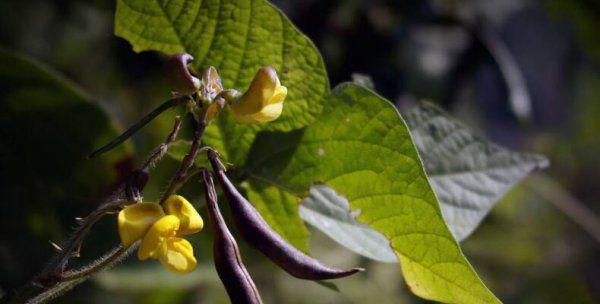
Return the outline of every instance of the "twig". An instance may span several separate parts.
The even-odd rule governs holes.
[[[136,244],[124,250],[119,246],[112,249],[95,262],[94,267],[84,268],[81,269],[82,271],[77,279],[73,277],[68,280],[66,279],[52,288],[46,290],[27,300],[26,304],[37,304],[44,303],[57,297],[81,283],[85,281],[90,276],[99,271],[105,270],[113,266],[137,249],[137,244]],[[86,268],[91,270],[95,271],[83,272]]]
[[[188,181],[199,173],[200,173],[201,169],[201,167],[197,167],[193,166],[188,170],[188,172],[185,176],[182,181],[175,186],[173,190],[173,193],[177,193],[180,188],[184,185],[187,184]]]
[[[575,197],[560,185],[549,177],[539,174],[537,174],[530,177],[528,186],[543,198],[554,205],[558,209],[566,215],[585,231],[600,244],[600,218]]]
[[[150,155],[144,163],[143,167],[149,169],[155,167],[156,163],[165,155],[167,151],[169,146],[176,138],[180,129],[181,123],[181,119],[178,115],[175,119],[174,127],[171,132],[165,140],[165,141],[152,151]]]
[[[202,119],[198,124],[196,129],[190,149],[184,158],[178,170],[174,176],[171,180],[166,190],[163,194],[159,202],[161,204],[163,204],[169,196],[175,192],[187,179],[188,171],[193,165],[200,151],[201,147],[201,141],[207,124],[205,119]]]
[[[86,277],[104,268],[116,260],[124,254],[128,250],[120,245],[110,250],[92,264],[86,266],[76,270],[72,270],[64,272],[62,277],[63,281],[68,281],[81,279]],[[137,249],[137,245],[131,247],[135,247],[133,249]]]
[[[112,149],[130,137],[147,124],[157,116],[167,110],[174,106],[183,101],[187,97],[181,97],[179,98],[174,98],[167,101],[162,104],[141,119],[133,125],[123,133],[115,138],[105,145],[97,150],[89,154],[88,158],[94,158]]]
[[[104,268],[125,255],[130,250],[125,250],[119,246],[111,250],[98,260],[76,271],[66,271],[70,258],[77,255],[80,247],[93,225],[105,215],[111,213],[119,211],[127,202],[133,202],[130,197],[139,197],[148,179],[149,170],[165,155],[171,142],[176,138],[182,121],[176,119],[173,129],[165,140],[153,152],[139,169],[134,170],[126,180],[122,182],[117,191],[102,200],[100,206],[86,217],[77,221],[81,223],[76,229],[59,252],[55,255],[44,269],[35,277],[27,283],[11,298],[6,300],[12,303],[19,303],[23,302],[41,289],[52,295],[56,294],[55,288],[59,289],[65,287],[62,283],[66,280],[74,281],[86,277],[90,274]]]

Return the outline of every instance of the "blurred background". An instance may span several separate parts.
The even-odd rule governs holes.
[[[349,79],[366,83],[404,110],[422,98],[436,102],[496,143],[518,150],[545,154],[552,164],[544,173],[525,180],[499,203],[477,231],[461,244],[465,253],[488,286],[506,303],[600,303],[600,244],[586,220],[600,213],[600,173],[600,38],[600,2],[594,0],[412,1],[354,0],[274,1],[317,46],[324,56],[332,86]],[[168,112],[134,137],[130,144],[100,159],[84,160],[86,154],[116,133],[170,97],[164,77],[161,54],[147,52],[136,55],[126,41],[113,35],[114,0],[66,0],[54,1],[4,0],[0,2],[0,46],[36,58],[61,72],[83,90],[109,115],[96,121],[84,115],[72,117],[61,108],[46,112],[25,106],[9,111],[0,104],[0,192],[2,196],[0,219],[0,294],[10,293],[41,269],[54,251],[48,241],[61,242],[75,224],[74,218],[92,211],[99,195],[105,193],[167,135],[175,112]],[[397,265],[372,262],[341,247],[313,229],[310,248],[319,259],[335,265],[362,265],[368,271],[336,282],[340,293],[311,282],[293,279],[240,240],[245,260],[266,303],[416,303],[427,302],[411,295],[403,282]],[[140,263],[133,258],[81,285],[54,303],[228,303],[227,297],[212,266],[209,232],[203,231],[194,240],[200,265],[191,276],[172,276],[155,262]],[[114,217],[103,220],[82,248],[81,264],[118,243]],[[156,198],[177,163],[167,158],[154,173],[144,195],[149,201]],[[182,190],[191,201],[201,201],[199,187],[192,185]],[[14,88],[6,83],[0,84],[0,96],[5,97]],[[99,129],[109,123],[110,134]]]

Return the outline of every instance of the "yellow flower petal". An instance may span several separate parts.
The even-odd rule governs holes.
[[[187,201],[184,197],[177,195],[172,195],[165,201],[164,208],[167,214],[174,215],[178,217],[180,221],[179,229],[177,235],[180,236],[199,232],[203,227],[203,221],[201,217],[198,213],[194,208],[192,204]]]
[[[158,257],[162,264],[174,273],[185,274],[194,270],[197,264],[197,261],[194,256],[192,245],[185,239],[176,237],[169,237],[165,242],[161,248],[161,251]]]
[[[268,104],[271,104],[282,103],[287,95],[287,89],[285,86],[279,85],[278,85],[275,90],[273,94],[270,99],[269,98]]]
[[[151,226],[158,220],[165,215],[162,208],[159,204],[151,203],[140,203],[131,205],[119,212],[118,221],[119,234],[124,247],[128,247],[133,243],[143,237]]]
[[[180,225],[180,221],[176,215],[167,215],[154,223],[144,237],[138,251],[138,257],[141,261],[151,257],[156,257],[163,244],[167,238],[172,237],[176,235]]]
[[[283,104],[282,102],[274,104],[268,105],[259,112],[255,114],[250,115],[246,115],[238,118],[237,122],[245,124],[254,124],[264,122],[272,121],[278,118],[282,112]]]
[[[270,121],[277,119],[281,114],[284,100],[287,94],[287,88],[281,85],[276,72],[272,67],[266,66],[258,71],[251,84],[248,90],[239,98],[230,103],[228,108],[231,114],[238,123],[245,124],[252,124]]]

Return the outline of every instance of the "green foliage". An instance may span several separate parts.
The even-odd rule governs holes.
[[[0,150],[3,174],[12,177],[6,181],[21,189],[7,187],[12,191],[18,191],[34,201],[52,202],[53,195],[69,189],[73,196],[83,195],[87,197],[105,187],[107,183],[113,180],[116,168],[111,168],[103,174],[97,174],[117,161],[126,160],[130,154],[131,147],[126,144],[103,160],[89,161],[85,157],[87,153],[117,134],[117,129],[106,113],[97,105],[92,102],[91,98],[50,68],[30,58],[15,54],[7,50],[0,49],[0,104],[2,135]],[[28,180],[35,180],[38,184],[28,184]]]
[[[236,125],[226,112],[208,128],[203,142],[219,150],[227,161],[233,163],[241,177],[248,178],[247,195],[271,226],[295,246],[305,251],[308,235],[297,210],[298,203],[316,183],[323,183],[345,197],[348,201],[336,200],[332,191],[328,201],[319,199],[328,188],[319,185],[301,209],[303,216],[322,230],[342,244],[374,259],[389,262],[398,259],[407,282],[413,292],[424,298],[447,302],[476,303],[499,302],[481,281],[465,258],[444,220],[445,216],[456,236],[461,239],[469,235],[500,197],[533,169],[545,166],[546,160],[537,156],[513,153],[483,140],[436,108],[428,105],[413,110],[407,117],[413,136],[393,106],[389,102],[370,91],[355,85],[342,85],[329,95],[329,86],[321,56],[311,42],[296,29],[283,14],[266,1],[237,0],[209,1],[176,0],[168,1],[118,0],[115,24],[115,33],[128,40],[136,51],[155,50],[167,53],[188,52],[196,58],[194,66],[198,73],[210,64],[218,68],[226,88],[245,90],[257,70],[264,65],[273,65],[281,75],[281,82],[290,89],[282,117],[274,123],[251,126]],[[169,153],[175,159],[182,159],[190,143],[180,140]],[[334,225],[335,229],[325,229],[325,221]],[[425,166],[421,163],[417,150],[423,155]]]
[[[43,64],[25,56],[0,48],[0,166],[2,173],[3,210],[0,214],[0,219],[4,224],[2,238],[7,244],[6,248],[12,255],[4,257],[12,262],[5,262],[3,257],[1,276],[21,276],[31,274],[36,263],[20,258],[39,255],[48,252],[48,239],[62,239],[60,219],[72,224],[73,218],[89,211],[89,198],[101,194],[118,175],[123,173],[119,169],[126,169],[130,161],[131,149],[129,145],[122,146],[101,159],[91,161],[85,158],[88,153],[118,134],[118,130],[107,114],[77,87]],[[20,250],[27,250],[28,254],[21,254]]]
[[[249,177],[268,182],[300,197],[305,196],[309,188],[316,182],[324,183],[346,197],[353,211],[358,213],[357,220],[370,226],[388,239],[402,266],[402,270],[407,283],[414,293],[424,298],[446,302],[475,303],[494,303],[498,301],[480,280],[465,258],[444,221],[440,208],[405,124],[392,104],[367,89],[352,85],[342,85],[335,89],[326,101],[322,116],[313,124],[301,130],[286,133],[276,132],[264,132],[259,135],[251,150],[244,170]]]
[[[271,65],[278,71],[282,84],[288,87],[288,95],[282,116],[275,122],[252,127],[236,125],[228,115],[222,115],[207,131],[205,141],[220,150],[230,162],[241,163],[257,132],[262,129],[285,130],[297,129],[312,122],[322,109],[321,100],[329,91],[329,84],[321,56],[310,40],[300,33],[283,13],[266,1],[237,0],[215,1],[174,0],[170,1],[118,0],[115,21],[115,33],[131,42],[135,51],[154,50],[170,54],[186,51],[195,57],[194,67],[199,71],[210,65],[217,67],[225,88],[232,88],[242,91],[247,88],[258,69],[266,65]]]
[[[422,159],[432,187],[440,203],[445,221],[457,239],[462,240],[475,230],[490,210],[508,191],[535,169],[546,167],[548,163],[547,158],[537,155],[514,152],[489,142],[433,104],[425,103],[408,110],[405,116],[413,140]],[[395,262],[387,241],[381,241],[381,236],[364,225],[356,221],[350,212],[347,199],[338,195],[330,188],[320,185],[312,188],[310,194],[298,209],[303,219],[344,246],[364,256],[385,262]]]

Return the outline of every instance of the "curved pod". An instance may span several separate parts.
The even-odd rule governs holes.
[[[240,257],[238,245],[228,229],[217,205],[217,196],[214,187],[213,181],[209,171],[204,168],[202,175],[205,190],[210,226],[213,237],[213,251],[215,266],[219,276],[226,289],[232,303],[237,304],[260,304],[262,301],[255,285],[245,267]]]
[[[331,267],[323,264],[317,260],[307,255],[286,242],[281,236],[271,229],[258,212],[251,204],[235,187],[230,181],[221,167],[214,152],[210,151],[209,158],[214,169],[218,181],[228,201],[236,229],[243,238],[254,247],[260,251],[281,268],[293,276],[301,279],[314,280],[323,280],[334,279],[348,276],[363,270],[360,268],[354,268],[345,270]]]

